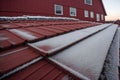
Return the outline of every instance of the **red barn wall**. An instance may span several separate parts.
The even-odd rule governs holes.
[[[76,8],[77,10],[77,16],[74,18],[79,18],[80,20],[95,21],[96,21],[96,13],[103,14],[105,16],[106,14],[102,5],[100,1],[101,0],[93,0],[93,4],[92,6],[84,4],[84,0],[1,0],[0,5],[0,16],[15,16],[30,15],[35,15],[50,16],[59,16],[70,17],[69,8],[72,7]],[[54,10],[54,4],[62,5],[63,7],[63,15],[55,15]],[[90,18],[91,17],[85,18],[84,15],[84,10],[93,11],[94,13],[94,19]],[[105,20],[101,21],[99,22],[105,22],[103,21]]]

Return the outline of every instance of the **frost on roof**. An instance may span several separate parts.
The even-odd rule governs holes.
[[[117,28],[117,26],[115,25],[113,26],[108,28],[88,38],[69,48],[63,51],[62,51],[55,55],[50,58],[49,59],[53,61],[57,64],[61,66],[65,66],[67,67],[63,67],[70,72],[74,73],[73,74],[79,77],[78,75],[81,74],[87,77],[92,80],[98,80],[99,77],[102,70],[105,59],[109,48],[114,36],[115,32]],[[79,74],[77,75],[76,75],[76,71]],[[69,67],[70,68],[71,68],[72,71],[70,71]]]
[[[43,16],[22,16],[10,17],[2,16],[1,15],[0,20],[30,20],[34,19],[39,20],[45,20],[43,19],[50,20],[79,20],[75,18],[63,17],[57,17]]]
[[[119,35],[120,35],[120,26],[118,29]],[[120,37],[119,38],[119,44],[120,42]],[[120,47],[120,44],[119,45]]]
[[[45,53],[53,53],[61,49],[65,48],[65,47],[70,45],[88,36],[96,32],[105,28],[111,24],[104,24],[102,25],[101,25],[93,27],[80,30],[79,30],[69,33],[59,36],[48,39],[34,43],[30,44],[30,45],[35,47],[41,51]]]
[[[37,37],[27,32],[16,29],[10,29],[10,31],[16,34],[25,39],[30,40],[36,39]]]
[[[104,67],[104,71],[103,72],[105,77],[109,80],[119,80],[118,73],[119,75],[118,71],[119,61],[119,35],[118,31],[117,31],[113,41],[111,45],[110,49],[107,56],[106,62]]]

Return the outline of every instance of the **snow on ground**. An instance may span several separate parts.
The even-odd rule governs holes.
[[[113,39],[115,32],[117,28],[117,27],[118,26],[114,25],[110,27],[90,37],[84,40],[69,48],[63,51],[62,51],[55,55],[50,58],[49,59],[53,61],[57,64],[62,64],[59,66],[65,66],[64,68],[71,72],[75,75],[79,77],[81,77],[77,75],[82,74],[84,76],[85,76],[92,80],[98,80],[99,77],[103,67],[105,59],[111,43]],[[72,71],[70,70],[71,68],[72,70]]]

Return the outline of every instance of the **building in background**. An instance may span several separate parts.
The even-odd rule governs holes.
[[[104,22],[105,20],[106,13],[103,5],[102,0],[1,0],[0,5],[0,16],[15,16],[30,15],[39,16],[37,15],[42,16],[53,16],[68,17],[79,18],[77,19],[88,21],[100,22]]]

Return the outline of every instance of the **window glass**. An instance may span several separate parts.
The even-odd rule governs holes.
[[[76,8],[74,8],[70,7],[70,16],[76,16]]]
[[[63,15],[63,6],[61,5],[55,5],[55,14],[58,15]]]
[[[88,10],[84,10],[84,17],[89,17]]]
[[[104,20],[103,13],[101,16],[101,20]]]
[[[94,12],[91,11],[90,13],[90,17],[93,18],[94,18]]]
[[[96,20],[99,21],[100,21],[100,15],[98,14],[96,14]]]
[[[85,4],[92,5],[92,0],[85,0]]]

